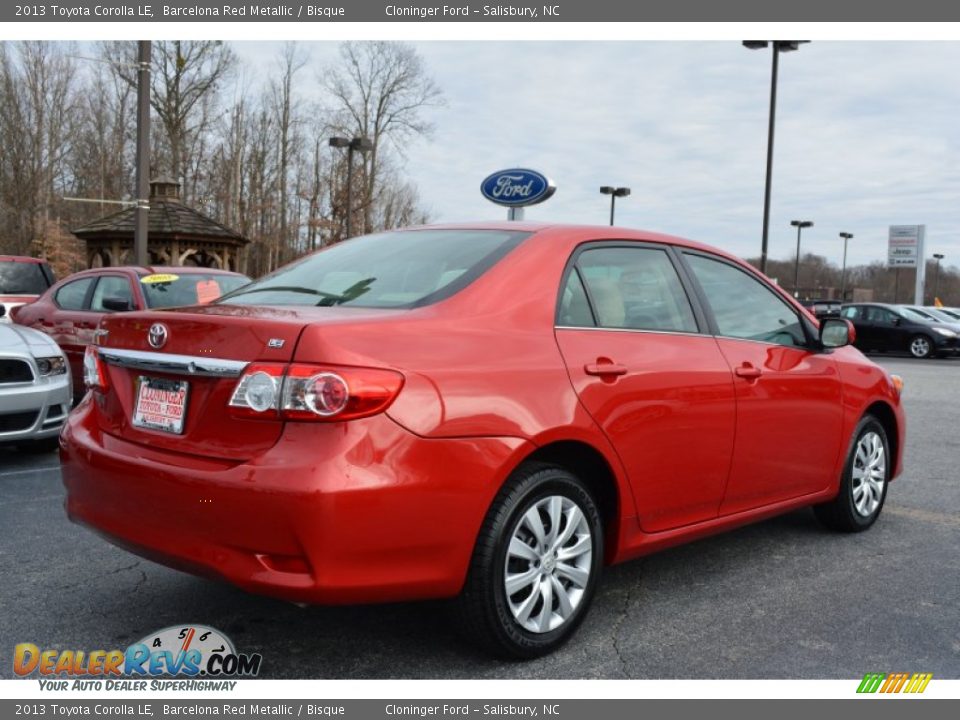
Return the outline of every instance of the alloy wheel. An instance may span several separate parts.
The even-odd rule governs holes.
[[[589,523],[582,509],[567,496],[553,495],[538,500],[521,515],[511,534],[506,554],[503,580],[507,603],[516,622],[528,632],[545,633],[557,629],[571,618],[582,601],[590,579],[593,560],[593,542]]]
[[[928,339],[922,336],[917,336],[911,341],[910,348],[911,354],[918,358],[926,357],[930,352],[930,343]]]
[[[875,512],[883,497],[884,486],[886,479],[886,455],[883,441],[878,433],[871,431],[864,434],[859,440],[855,453],[851,477],[851,488],[855,510],[863,517],[869,517]]]

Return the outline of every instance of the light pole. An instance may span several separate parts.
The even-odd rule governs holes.
[[[149,173],[150,153],[150,97],[151,75],[151,41],[139,41],[138,46],[136,149],[136,169],[135,176],[137,201],[135,216],[134,251],[134,261],[137,265],[144,266],[148,264]]]
[[[935,305],[937,300],[938,294],[938,289],[940,269],[940,261],[945,258],[945,255],[941,253],[934,253],[933,256],[936,261],[934,280],[934,303]]]
[[[330,147],[347,148],[348,152],[346,213],[346,238],[352,237],[352,226],[353,204],[352,200],[353,184],[353,157],[355,150],[365,153],[373,149],[374,143],[367,137],[359,136],[352,139],[337,136],[329,139]]]
[[[797,251],[795,265],[794,294],[798,299],[799,295],[799,277],[800,257],[801,235],[802,229],[811,227],[815,224],[811,221],[792,220],[790,224],[797,228]]]
[[[628,187],[622,187],[602,186],[600,189],[601,194],[610,195],[611,199],[610,214],[610,225],[614,226],[615,204],[615,199],[618,197],[625,197],[631,195],[631,189]]]
[[[840,298],[841,303],[845,301],[845,272],[847,256],[847,246],[850,239],[854,237],[853,233],[844,232],[840,232],[839,235],[844,241],[844,247],[842,269],[841,279]]]
[[[763,224],[760,266],[761,272],[766,273],[768,249],[769,215],[770,207],[774,138],[779,53],[799,50],[799,45],[810,41],[788,40],[774,40],[772,44],[772,65],[767,150]],[[766,48],[772,42],[763,40],[754,41],[743,41],[743,45],[749,49],[754,50]]]

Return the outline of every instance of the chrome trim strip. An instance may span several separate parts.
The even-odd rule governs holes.
[[[240,376],[249,363],[242,361],[238,361],[208,357],[203,357],[96,347],[97,351],[104,361],[111,365],[148,371],[196,376],[234,378]]]
[[[691,332],[625,328],[589,327],[565,326],[554,326],[555,330],[578,330],[613,332],[620,332],[644,334],[674,335],[692,337],[702,337],[737,341],[773,347],[783,347],[801,350],[814,351],[810,348],[805,346],[787,345],[760,340],[723,335],[716,335],[705,332]]]
[[[619,328],[595,327],[562,326],[558,325],[553,328],[556,330],[580,330],[610,332],[637,333],[648,334],[671,335],[675,335],[691,337],[704,337],[708,338],[715,337],[708,333],[689,331],[675,331],[648,329],[632,328]]]

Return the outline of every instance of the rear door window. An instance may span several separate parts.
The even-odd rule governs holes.
[[[578,255],[575,271],[569,274],[567,291],[574,278],[582,279],[591,302],[592,316],[578,309],[576,287],[574,283],[571,306],[585,320],[595,321],[600,326],[605,328],[698,333],[698,327],[691,305],[672,262],[664,249],[645,247],[617,247],[588,248]],[[561,298],[561,313],[563,313],[563,298]]]
[[[66,283],[56,291],[55,300],[56,304],[62,309],[67,310],[82,310],[86,309],[85,301],[89,290],[95,280],[93,277],[87,277]]]

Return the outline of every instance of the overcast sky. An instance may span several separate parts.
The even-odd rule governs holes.
[[[446,97],[447,106],[427,112],[436,129],[432,137],[408,148],[406,169],[437,221],[502,219],[507,211],[481,198],[479,182],[493,170],[521,166],[540,170],[559,187],[553,199],[525,211],[530,220],[602,224],[608,222],[609,198],[598,193],[599,185],[630,186],[633,195],[618,202],[616,224],[671,233],[713,244],[745,257],[760,254],[771,51],[748,51],[736,42],[432,42],[415,44]],[[814,220],[815,226],[803,232],[803,250],[825,255],[839,265],[842,252],[839,231],[853,232],[848,263],[855,264],[886,258],[887,227],[892,224],[927,224],[927,254],[945,252],[947,265],[960,264],[960,42],[838,42],[818,41],[781,56],[770,233],[770,257],[793,257],[796,237],[790,219]],[[251,83],[275,63],[280,43],[234,42]],[[315,94],[319,66],[335,60],[335,43],[303,43],[311,63],[300,75],[302,93]]]

